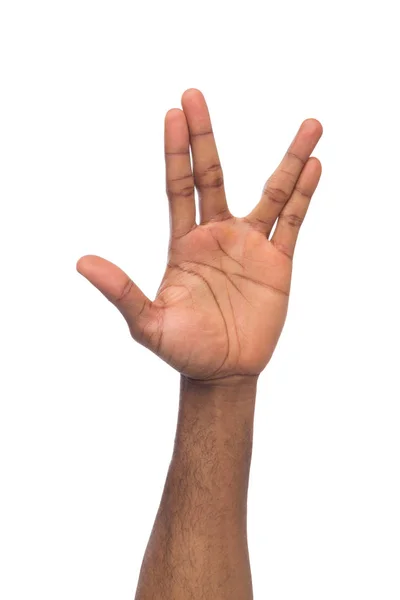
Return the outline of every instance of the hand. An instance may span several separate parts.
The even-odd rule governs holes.
[[[230,213],[225,196],[223,177],[206,102],[199,90],[189,89],[182,96],[182,109],[171,109],[165,116],[165,150],[167,193],[169,201],[171,234],[166,270],[154,302],[147,298],[125,273],[112,263],[96,256],[84,256],[77,262],[77,269],[117,307],[125,318],[133,338],[154,352],[182,374],[195,380],[212,381],[239,376],[257,376],[270,360],[284,324],[287,311],[294,248],[300,227],[321,174],[321,165],[318,159],[309,157],[322,134],[322,125],[312,118],[304,121],[280,164],[267,182],[260,201],[245,218],[236,218]],[[200,224],[196,225],[195,186],[199,194]],[[188,147],[192,150],[193,168]]]

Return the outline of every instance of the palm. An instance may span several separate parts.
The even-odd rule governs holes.
[[[274,349],[286,316],[290,283],[291,263],[290,259],[274,247],[263,234],[253,229],[250,224],[234,218],[196,228],[171,246],[167,268],[154,304],[160,316],[153,321],[151,327],[143,330],[143,339],[163,358],[179,371],[194,378],[218,378],[232,374],[257,374],[264,368]]]
[[[165,123],[165,143],[167,174],[167,192],[170,203],[171,239],[166,270],[155,300],[151,302],[132,281],[116,266],[97,257],[82,257],[77,268],[118,307],[126,319],[133,337],[157,354],[184,375],[195,379],[214,380],[233,375],[258,375],[269,361],[284,324],[288,303],[293,253],[298,231],[320,176],[320,162],[309,157],[321,134],[321,126],[317,121],[309,120],[304,122],[281,163],[268,181],[260,201],[247,217],[239,219],[232,216],[226,202],[222,173],[206,104],[202,95],[197,90],[190,90],[183,95],[184,112],[176,110],[169,111]],[[197,226],[194,196],[195,186],[199,194],[201,224]],[[189,143],[192,151],[193,171],[190,159]]]

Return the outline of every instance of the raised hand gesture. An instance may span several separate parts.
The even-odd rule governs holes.
[[[199,90],[189,89],[182,96],[182,109],[171,109],[165,117],[165,140],[166,186],[170,210],[170,242],[166,269],[155,299],[151,301],[122,270],[108,261],[96,256],[84,256],[78,261],[77,269],[119,309],[126,320],[133,338],[154,352],[186,377],[207,382],[244,376],[258,376],[270,359],[284,324],[288,306],[293,254],[299,230],[320,177],[321,167],[319,160],[310,156],[322,133],[321,123],[313,119],[305,119],[281,162],[266,183],[260,201],[246,217],[238,218],[230,213],[225,195],[223,175],[205,99]],[[196,224],[195,187],[198,191],[200,215]]]

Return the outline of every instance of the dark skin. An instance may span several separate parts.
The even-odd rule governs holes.
[[[168,111],[165,121],[166,186],[170,209],[170,241],[166,269],[155,299],[150,301],[121,269],[100,257],[86,256],[78,260],[77,269],[118,308],[126,320],[133,338],[157,354],[181,374],[180,405],[174,451],[160,506],[142,565],[136,600],[164,599],[171,600],[212,598],[246,600],[253,598],[246,535],[247,491],[251,454],[254,409],[258,377],[269,361],[280,336],[287,313],[294,251],[299,231],[321,174],[319,159],[310,156],[322,134],[322,125],[315,119],[304,120],[281,162],[266,183],[260,200],[246,217],[238,218],[231,214],[227,204],[221,167],[205,99],[199,90],[189,89],[182,95],[182,108]],[[200,222],[196,224],[195,187],[199,196]]]

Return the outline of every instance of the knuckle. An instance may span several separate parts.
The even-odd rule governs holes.
[[[193,195],[194,191],[194,190],[193,186],[186,186],[184,187],[183,187],[178,190],[172,190],[171,188],[167,188],[166,192],[169,198],[173,199],[177,197],[189,197]]]
[[[227,220],[232,219],[232,215],[228,207],[225,207],[215,213],[212,217],[208,219],[208,222],[221,222]]]
[[[290,185],[290,189],[292,189],[296,183],[298,177],[296,174],[289,170],[282,167],[279,167],[276,172],[276,173],[277,174],[270,178],[270,180],[275,177],[279,177],[282,181],[288,182]]]
[[[263,195],[270,201],[275,204],[282,205],[286,203],[289,197],[289,192],[288,192],[280,187],[274,187],[269,180],[266,186],[263,191]]]
[[[168,184],[172,184],[176,182],[181,182],[185,180],[189,180],[193,179],[193,177],[192,173],[188,173],[185,175],[173,178],[170,177],[166,179]]]
[[[283,254],[288,258],[291,260],[293,259],[293,253],[292,249],[288,246],[284,244],[278,242],[271,238],[271,242],[276,249],[277,250]]]
[[[298,186],[296,186],[295,189],[296,192],[300,195],[304,197],[308,200],[311,200],[311,194],[307,192],[302,188]]]
[[[218,162],[210,165],[205,169],[204,173],[206,173],[217,172],[222,173],[222,168],[220,163]]]
[[[194,194],[194,181],[192,174],[173,179],[168,179],[166,183],[166,190],[167,196],[171,199],[181,196],[188,197]]]
[[[282,216],[289,226],[295,228],[300,228],[301,224],[302,224],[303,220],[300,216],[293,213],[289,213],[287,214]]]
[[[276,219],[275,217],[269,217],[263,214],[252,212],[246,218],[245,216],[242,220],[249,224],[251,228],[264,234],[266,233],[269,234],[273,227],[275,223]]]
[[[257,228],[263,231],[265,230],[270,231],[272,228],[274,224],[276,219],[264,217],[264,218],[259,217],[255,217],[253,222],[256,228]]]
[[[306,161],[296,153],[289,149],[286,154],[289,158],[293,159],[299,163],[303,166],[305,165]]]
[[[120,303],[124,301],[128,297],[133,285],[133,281],[130,279],[128,279],[123,287],[120,292],[115,299],[115,303]]]
[[[195,179],[196,187],[201,190],[207,188],[220,188],[224,186],[224,180],[222,168],[220,163],[215,163],[210,165],[206,168],[195,173]]]

